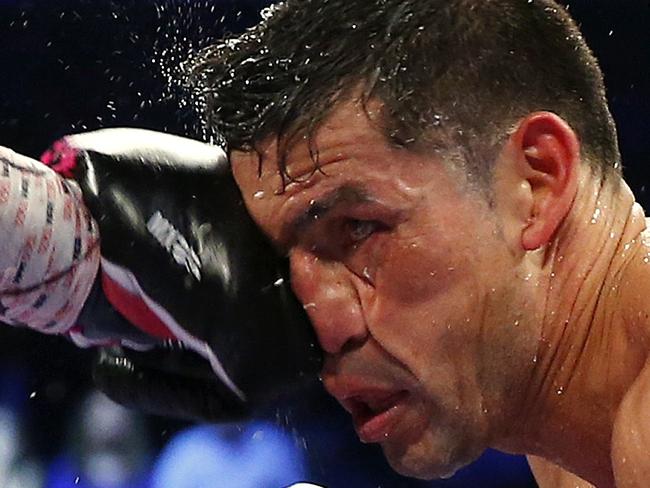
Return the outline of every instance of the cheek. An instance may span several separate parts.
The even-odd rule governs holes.
[[[376,257],[377,266],[375,285],[377,299],[387,304],[412,309],[430,303],[457,286],[463,275],[463,267],[467,266],[467,252],[464,245],[459,245],[458,241],[452,242],[438,237],[433,230],[421,232],[416,235],[398,236],[382,248]]]
[[[480,276],[487,275],[474,243],[468,239],[460,239],[453,243],[422,234],[386,247],[376,277],[376,286],[372,291],[372,299],[364,304],[369,331],[387,351],[414,369],[419,365],[444,362],[450,364],[467,361],[474,352],[469,346],[477,334],[484,314],[485,300],[490,284],[489,280],[480,281]]]
[[[423,239],[413,239],[399,245],[386,248],[376,275],[375,286],[371,291],[373,299],[362,305],[366,311],[368,326],[371,333],[385,348],[395,355],[410,355],[431,354],[434,347],[452,317],[450,308],[457,309],[461,305],[456,298],[450,298],[450,293],[457,289],[461,278],[451,253],[445,251],[433,253]]]

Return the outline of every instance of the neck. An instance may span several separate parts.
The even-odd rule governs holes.
[[[541,314],[543,318],[537,356],[524,397],[520,427],[503,446],[505,450],[540,456],[600,487],[615,486],[611,463],[611,438],[614,419],[621,400],[648,358],[648,314],[641,312],[650,308],[643,298],[637,280],[649,274],[646,263],[649,250],[644,241],[645,219],[630,190],[623,182],[619,189],[612,183],[602,184],[594,178],[585,176],[570,214],[544,258],[539,279],[540,286],[548,290]],[[645,278],[650,287],[650,276]]]

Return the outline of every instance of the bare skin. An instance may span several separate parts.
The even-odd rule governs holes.
[[[448,154],[419,153],[390,145],[357,103],[349,102],[337,108],[316,134],[321,171],[314,172],[306,141],[294,143],[288,157],[288,171],[295,179],[283,192],[273,140],[264,144],[261,177],[256,154],[235,151],[231,156],[233,172],[251,215],[276,245],[290,256],[292,286],[308,313],[326,355],[323,384],[351,414],[361,440],[380,443],[390,464],[401,473],[422,478],[447,477],[491,447],[528,455],[540,486],[642,487],[650,477],[649,440],[650,379],[648,353],[650,271],[643,213],[625,184],[601,183],[580,160],[579,141],[569,126],[552,113],[534,113],[522,120],[508,137],[497,159],[491,198],[473,188]]]

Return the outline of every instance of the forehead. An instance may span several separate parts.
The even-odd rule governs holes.
[[[382,126],[382,105],[380,101],[372,100],[363,105],[357,98],[340,103],[321,124],[310,140],[305,136],[299,136],[284,148],[279,145],[275,137],[270,137],[258,146],[258,152],[252,151],[248,152],[234,151],[231,155],[232,171],[241,188],[255,188],[278,195],[286,189],[290,193],[292,187],[304,186],[317,168],[325,168],[345,159],[360,159],[375,161],[386,161],[386,152],[398,152],[398,149],[388,142]],[[361,174],[367,165],[356,165],[355,172]],[[285,164],[284,183],[279,163]]]
[[[390,196],[394,201],[414,195],[414,188],[422,188],[426,182],[435,181],[439,184],[448,176],[440,174],[442,165],[434,164],[438,158],[435,153],[426,155],[418,154],[390,143],[384,133],[381,117],[381,103],[371,101],[365,106],[356,100],[340,104],[323,122],[310,142],[306,138],[293,142],[287,149],[285,163],[289,179],[283,180],[280,170],[277,142],[272,138],[259,147],[260,153],[235,151],[231,155],[232,170],[251,215],[266,232],[272,235],[271,223],[280,221],[284,207],[294,207],[301,203],[305,206],[333,189],[347,185],[370,190],[376,195]],[[314,159],[319,164],[317,170]]]
[[[298,136],[284,147],[280,145],[275,137],[271,137],[261,143],[258,148],[259,152],[234,152],[231,158],[234,174],[238,181],[249,180],[244,176],[249,176],[262,181],[273,180],[275,187],[275,193],[280,193],[283,188],[280,169],[280,159],[284,158],[285,170],[288,181],[303,179],[314,171],[316,163],[329,164],[355,150],[370,150],[386,143],[380,125],[381,103],[373,101],[364,106],[358,101],[351,100],[342,103],[326,117],[310,141],[306,135]],[[253,162],[256,170],[256,175],[249,175]]]

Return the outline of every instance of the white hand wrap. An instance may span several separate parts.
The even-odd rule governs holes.
[[[83,204],[80,190],[74,182],[64,180],[52,170],[39,162],[0,147],[0,288],[0,321],[17,326],[25,326],[49,334],[68,334],[81,346],[91,345],[75,332],[73,327],[91,288],[99,267],[99,239],[97,226]]]

